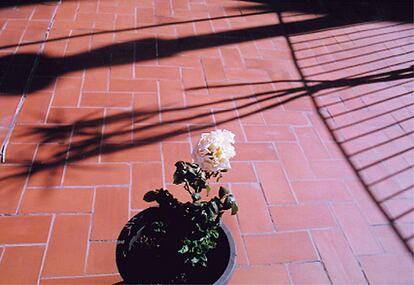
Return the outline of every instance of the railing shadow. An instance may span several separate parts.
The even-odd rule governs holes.
[[[384,1],[379,5],[371,5],[377,1],[243,1],[247,3],[240,8],[241,14],[248,16],[252,11],[273,12],[278,16],[280,23],[220,32],[206,35],[188,36],[173,40],[153,37],[114,44],[65,57],[53,57],[31,53],[4,56],[0,58],[0,66],[39,61],[35,70],[36,80],[26,89],[24,74],[30,74],[29,70],[19,69],[15,74],[6,68],[0,88],[4,95],[17,95],[24,92],[29,93],[44,89],[58,77],[69,72],[107,66],[112,66],[169,57],[183,52],[281,36],[287,39],[300,79],[286,82],[300,83],[302,87],[297,87],[233,97],[204,104],[191,105],[184,108],[172,108],[128,111],[115,115],[90,119],[81,119],[69,124],[38,126],[20,135],[24,137],[41,136],[40,144],[52,143],[63,137],[72,137],[72,142],[67,150],[55,152],[49,161],[29,161],[14,174],[3,177],[0,182],[6,183],[12,179],[34,175],[70,163],[80,162],[97,155],[113,153],[132,148],[138,148],[173,137],[188,133],[187,122],[213,115],[227,115],[215,122],[192,125],[191,131],[200,131],[254,115],[305,97],[311,98],[315,109],[358,179],[395,231],[409,252],[413,252],[408,243],[412,236],[403,236],[397,225],[403,218],[412,212],[412,207],[395,214],[386,204],[411,190],[413,185],[404,185],[395,191],[383,191],[387,195],[377,196],[379,185],[395,180],[412,169],[411,161],[407,161],[405,154],[411,150],[409,146],[386,155],[380,153],[371,161],[358,157],[411,136],[413,132],[405,124],[411,120],[411,116],[399,117],[394,114],[409,107],[412,103],[394,106],[390,109],[365,117],[356,114],[367,109],[409,96],[409,92],[395,91],[394,95],[375,100],[371,95],[378,92],[395,88],[413,80],[412,60],[399,60],[412,52],[409,45],[399,44],[390,55],[375,59],[370,58],[372,53],[362,53],[340,60],[321,60],[316,64],[302,64],[301,61],[319,57],[301,57],[300,53],[307,51],[312,39],[291,40],[296,36],[312,34],[320,41],[330,36],[318,36],[318,32],[334,31],[344,27],[381,20],[402,23],[412,23],[411,1],[401,1],[407,5],[399,6],[393,1]],[[368,141],[375,134],[396,126],[401,129],[399,133],[381,141],[370,140],[374,143],[355,149],[347,146],[360,139]],[[285,17],[284,12],[293,12],[320,15],[315,18],[297,21]],[[366,104],[337,112],[331,111],[338,105],[361,99],[366,100]],[[372,179],[367,172],[379,165],[388,166],[384,176]],[[168,113],[175,113],[176,118],[146,125],[146,120]],[[379,124],[367,127],[363,124],[391,114],[394,120],[389,124]],[[235,86],[277,83],[273,81],[267,82],[237,83],[232,85],[207,86],[210,90]],[[345,90],[352,96],[345,96],[338,102],[329,99],[334,93]],[[396,168],[386,165],[395,158],[402,158],[406,166]],[[352,91],[361,86],[376,86],[382,84],[380,88],[368,92]],[[227,102],[235,106],[205,111],[200,107],[213,107]],[[381,28],[371,28],[368,32],[379,36],[390,34]],[[373,66],[379,62],[392,59],[397,62],[383,67]],[[150,131],[166,126],[172,129],[154,134]],[[361,131],[353,136],[345,133],[350,127]],[[351,114],[351,120],[341,124],[340,118]],[[365,40],[365,36],[357,36],[365,30],[357,30],[355,39]],[[131,134],[135,140],[121,140],[125,134]],[[324,52],[318,56],[338,56],[333,52]],[[102,134],[103,125],[114,127]],[[350,75],[338,78],[338,72],[346,72]],[[346,61],[357,59],[358,63],[347,65]],[[119,124],[126,126],[132,124],[133,128],[118,128]],[[362,47],[357,45],[346,52],[354,51]],[[190,109],[197,110],[196,114],[188,115]],[[387,26],[394,28],[399,24],[392,24]],[[332,80],[319,79],[332,76]],[[126,52],[135,56],[125,56]],[[333,63],[338,66],[328,68]],[[320,70],[309,70],[316,67]],[[389,48],[383,51],[391,52]],[[396,32],[407,31],[402,29]]]
[[[105,154],[133,148],[137,148],[184,134],[189,133],[186,123],[214,115],[231,114],[225,119],[218,120],[210,124],[196,124],[191,127],[191,131],[200,131],[248,117],[258,113],[278,107],[303,97],[312,97],[319,92],[333,88],[358,86],[403,80],[412,78],[414,74],[412,67],[393,71],[358,77],[350,79],[332,80],[310,80],[313,86],[289,88],[273,91],[263,92],[242,96],[232,96],[227,99],[216,100],[208,103],[190,105],[185,107],[166,108],[161,110],[156,108],[144,111],[139,109],[103,117],[98,116],[90,119],[80,119],[70,124],[49,124],[44,126],[34,127],[26,132],[18,134],[15,138],[20,141],[26,137],[41,137],[39,144],[53,143],[63,138],[72,136],[72,142],[69,149],[57,153],[47,162],[34,161],[29,163],[31,167],[23,166],[19,173],[0,179],[3,182],[9,179],[23,177],[54,168],[65,164],[78,162],[100,154]],[[211,89],[248,85],[256,85],[285,82],[296,83],[303,81],[297,80],[290,80],[286,81],[278,81],[247,83],[241,83],[226,85],[214,85],[207,87]],[[148,124],[147,121],[166,113],[173,113],[176,119],[168,119],[161,122]],[[164,126],[169,126],[172,130],[151,135],[152,130],[158,129]],[[128,139],[124,141],[117,139],[131,133],[135,139],[132,142]],[[227,103],[235,103],[233,107],[215,109]],[[250,111],[251,107],[261,103],[266,105]],[[111,130],[102,134],[102,125]],[[197,110],[196,114],[188,115],[188,110]],[[110,126],[124,125],[126,128],[115,128]],[[230,116],[237,111],[238,116]],[[130,125],[136,126],[131,130]],[[117,143],[110,143],[116,139]],[[213,110],[202,108],[212,108]],[[191,88],[195,90],[200,88]]]
[[[16,7],[28,5],[43,4],[50,5],[54,4],[58,4],[59,1],[57,0],[4,0],[0,2],[0,9],[2,9],[10,7]],[[63,0],[66,1],[72,1],[70,0]]]
[[[317,1],[291,1],[287,2],[273,1],[245,1],[257,3],[253,5],[245,5],[241,8],[236,5],[234,9],[240,10],[240,15],[225,16],[229,18],[255,16],[261,14],[296,11],[318,13],[319,17],[280,24],[265,25],[248,28],[237,29],[209,34],[182,37],[174,40],[158,38],[146,38],[113,44],[88,51],[63,57],[51,57],[46,54],[42,55],[34,53],[21,53],[0,57],[0,78],[3,78],[0,88],[2,95],[19,95],[23,93],[31,93],[45,88],[53,82],[58,77],[69,72],[107,66],[115,66],[130,63],[169,57],[183,52],[227,45],[285,35],[291,36],[309,33],[378,20],[377,13],[373,13],[371,6],[359,1],[328,1],[322,5]],[[412,21],[412,11],[409,1],[400,1],[405,5],[393,5],[393,1],[381,1],[381,19],[403,23]],[[135,28],[89,33],[72,36],[79,37],[143,29],[148,27]],[[206,19],[194,19],[189,21],[158,24],[153,27],[168,25],[181,24],[208,20]],[[30,86],[26,84],[31,73],[37,75],[36,80]],[[29,43],[23,43],[23,45],[36,44],[47,42],[48,40]],[[62,37],[48,41],[57,41],[67,39],[71,37]],[[355,15],[355,11],[363,13],[364,17]],[[19,46],[19,44],[6,46],[8,47]],[[15,69],[9,66],[15,64]],[[157,44],[158,54],[155,53]],[[373,5],[375,9],[379,5]]]
[[[412,84],[414,83],[412,58],[406,61],[406,57],[414,52],[411,34],[403,35],[404,29],[394,33],[398,36],[390,40],[370,44],[367,51],[366,37],[355,35],[352,48],[344,49],[335,43],[337,50],[324,48],[323,52],[302,56],[302,52],[306,52],[306,41],[300,41],[300,49],[295,48],[297,43],[290,35],[285,34],[296,68],[302,80],[304,88],[308,90],[316,111],[357,178],[360,184],[388,222],[408,252],[413,256],[413,249],[410,244],[413,234],[405,231],[403,226],[413,224],[409,217],[414,211],[411,192],[414,188],[412,177],[414,165],[412,159],[414,147],[412,143],[414,119],[411,106],[414,106]],[[349,86],[339,86],[335,84],[325,90],[315,90],[313,85],[309,85],[309,80],[329,77],[336,78],[342,73],[348,76],[340,80],[349,81]],[[358,77],[371,77],[367,74],[376,75],[378,80],[371,81],[372,86],[363,90],[352,83]],[[379,67],[375,63],[391,59],[391,63]],[[316,63],[310,64],[302,63],[309,59],[314,59]],[[280,23],[284,23],[283,15],[278,12]],[[395,70],[407,64],[412,64],[408,68]],[[373,59],[377,54],[381,55],[380,59]],[[378,72],[382,70],[394,70],[389,72]],[[363,35],[363,30],[354,32]],[[379,36],[375,33],[370,33],[372,37]],[[319,72],[314,72],[313,68],[318,68]],[[339,57],[337,53],[346,54]],[[353,56],[347,56],[349,51]]]

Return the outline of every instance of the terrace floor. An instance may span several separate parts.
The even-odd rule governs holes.
[[[239,201],[240,211],[236,217],[226,216],[223,221],[231,228],[237,247],[237,268],[230,283],[271,284],[413,284],[414,210],[414,157],[413,34],[412,1],[326,1],[108,0],[84,0],[38,1],[21,0],[0,2],[0,138],[2,163],[0,167],[0,283],[39,284],[110,284],[121,281],[114,260],[117,235],[127,220],[146,206],[141,197],[148,190],[165,186],[184,199],[186,192],[171,185],[174,161],[190,159],[191,150],[200,134],[216,128],[229,129],[237,135],[236,155],[230,171],[221,182],[229,187]]]

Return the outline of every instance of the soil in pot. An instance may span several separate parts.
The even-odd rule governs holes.
[[[229,262],[234,262],[232,255],[228,238],[222,228],[219,229],[219,236],[216,248],[209,251],[207,255],[208,261],[208,267],[197,266],[193,267],[190,263],[185,263],[183,256],[177,252],[183,246],[181,241],[182,237],[181,233],[186,230],[182,224],[172,218],[168,218],[168,213],[163,212],[160,208],[149,208],[135,216],[128,222],[121,232],[118,241],[116,252],[116,259],[119,272],[126,283],[163,284],[214,284],[221,277],[228,267]]]

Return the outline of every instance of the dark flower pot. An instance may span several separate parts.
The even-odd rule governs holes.
[[[129,220],[122,230],[117,241],[116,256],[117,267],[125,283],[144,284],[169,284],[173,283],[180,284],[184,283],[193,284],[227,284],[235,268],[236,254],[234,241],[227,227],[223,223],[219,229],[219,236],[216,248],[208,252],[208,267],[199,266],[193,267],[189,264],[185,264],[178,253],[179,235],[170,229],[171,235],[159,246],[151,236],[146,235],[145,229],[155,221],[162,219],[166,214],[158,206],[144,210]],[[176,231],[181,231],[178,227]]]

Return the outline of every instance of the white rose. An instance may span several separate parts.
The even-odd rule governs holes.
[[[234,138],[235,136],[231,131],[225,130],[216,130],[209,133],[203,133],[199,141],[194,150],[192,155],[194,162],[198,164],[204,170],[210,172],[216,172],[222,170],[226,170],[231,168],[230,162],[229,160],[236,155],[235,149],[233,145],[235,142]]]

